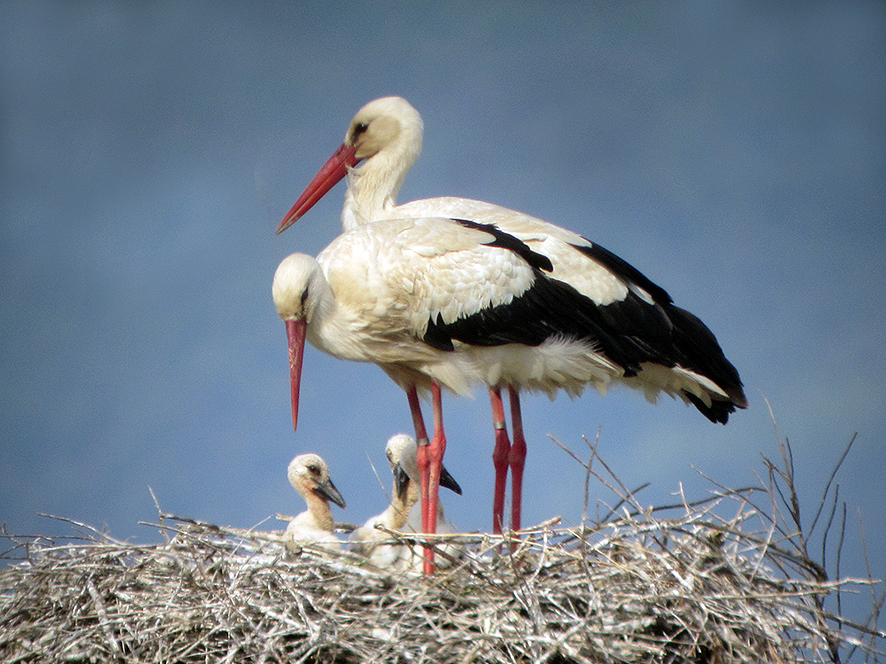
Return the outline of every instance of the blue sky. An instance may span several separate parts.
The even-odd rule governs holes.
[[[152,487],[164,511],[245,528],[275,513],[302,509],[286,478],[286,465],[297,452],[321,453],[349,506],[337,519],[359,523],[384,508],[385,497],[370,468],[370,458],[389,485],[382,449],[388,436],[411,427],[405,396],[372,365],[347,364],[307,349],[299,432],[291,430],[284,326],[275,313],[269,291],[275,266],[293,250],[316,254],[338,234],[342,184],[291,229],[276,237],[274,227],[341,140],[353,112],[373,97],[402,94],[424,115],[425,151],[407,179],[400,200],[455,194],[505,205],[573,229],[625,258],[707,323],[744,379],[751,407],[722,428],[669,398],[655,407],[626,390],[576,399],[524,398],[528,445],[524,522],[531,525],[556,515],[573,524],[581,517],[584,472],[546,437],[550,433],[577,452],[600,431],[599,451],[628,487],[652,482],[640,499],[648,504],[670,503],[681,482],[691,498],[709,490],[693,467],[730,486],[753,484],[764,471],[760,455],[778,456],[769,400],[781,435],[792,442],[801,499],[810,519],[835,461],[855,431],[856,444],[837,478],[850,518],[843,573],[864,576],[858,521],[863,520],[875,574],[882,577],[886,532],[884,503],[886,270],[886,7],[881,3],[612,3],[439,3],[421,8],[409,3],[107,3],[4,2],[0,8],[0,387],[0,519],[12,533],[69,533],[69,527],[37,516],[40,511],[86,521],[124,540],[155,541]],[[465,490],[465,497],[445,496],[448,513],[466,531],[490,528],[492,428],[486,394],[478,389],[476,400],[446,398],[447,465]],[[591,500],[613,498],[598,486]]]

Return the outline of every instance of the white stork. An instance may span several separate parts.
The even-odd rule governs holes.
[[[376,526],[380,525],[389,530],[417,533],[421,529],[420,490],[420,482],[417,464],[417,447],[415,439],[403,433],[392,436],[388,441],[385,450],[394,480],[390,503],[384,512],[367,520],[364,525],[354,530],[351,536],[351,551],[366,556],[377,567],[410,570],[414,569],[423,556],[405,544],[391,544],[389,535]],[[462,489],[443,466],[439,484],[460,495]],[[454,532],[445,519],[442,504],[438,508],[438,532]],[[457,557],[461,551],[448,551],[450,557]]]
[[[341,550],[341,543],[334,534],[334,522],[329,504],[330,501],[344,509],[345,501],[331,480],[327,463],[319,456],[311,453],[296,456],[288,465],[288,478],[292,486],[306,501],[308,510],[291,519],[284,535],[287,546],[291,543],[313,543],[330,550]]]
[[[519,530],[522,476],[525,453],[518,390],[540,389],[552,396],[561,388],[576,397],[589,382],[602,392],[613,379],[642,390],[651,401],[662,391],[696,406],[710,421],[725,423],[733,410],[747,406],[738,373],[724,356],[712,333],[696,316],[674,306],[668,294],[618,256],[574,233],[534,217],[485,202],[453,197],[427,199],[396,205],[396,196],[407,173],[421,151],[423,124],[419,113],[401,97],[387,97],[368,103],[354,116],[341,147],[331,157],[280,224],[278,234],[294,223],[345,175],[350,176],[342,218],[345,237],[355,230],[398,219],[426,220],[431,217],[448,224],[456,235],[466,229],[488,234],[480,244],[519,256],[532,271],[532,279],[511,282],[506,275],[485,273],[487,291],[477,300],[476,264],[465,263],[464,272],[435,275],[418,277],[433,284],[436,309],[424,311],[426,328],[420,338],[425,345],[455,355],[471,355],[478,381],[489,385],[496,439],[493,457],[496,473],[493,525],[496,532],[501,531],[507,470],[512,474],[512,527]],[[505,428],[501,388],[509,389],[514,440],[512,447]],[[409,395],[419,443],[425,443],[418,427],[417,402]],[[427,462],[423,453],[419,457],[424,487]],[[377,262],[372,254],[353,257],[361,262]],[[403,271],[415,269],[415,262],[404,259]],[[440,245],[429,250],[435,255],[447,247]],[[421,256],[422,249],[405,249]],[[461,292],[466,284],[470,297]],[[429,237],[420,246],[429,247]]]
[[[381,568],[397,567],[404,558],[405,545],[391,544],[389,535],[376,526],[384,526],[387,530],[401,531],[407,522],[411,511],[418,503],[420,495],[418,485],[411,484],[409,478],[399,463],[403,450],[413,439],[405,434],[397,434],[388,440],[385,451],[394,479],[390,503],[387,508],[381,513],[368,519],[363,525],[352,532],[350,537],[351,551],[369,558],[370,562]]]
[[[414,486],[418,494],[421,481],[417,458],[418,443],[411,437],[407,436],[407,443],[402,449],[397,463],[409,480],[410,492]],[[461,543],[450,542],[444,544],[439,542],[435,548],[444,553],[445,560],[440,562],[439,566],[448,568],[459,558],[463,555],[465,548]],[[410,512],[404,528],[405,532],[423,532],[423,516],[420,505],[415,504]],[[446,519],[442,502],[439,501],[436,514],[435,532],[439,534],[452,534],[457,532],[453,524]],[[445,487],[461,496],[461,488],[446,470],[445,466],[441,466],[440,486]],[[411,546],[405,553],[409,556],[404,562],[410,570],[419,568],[423,553]]]

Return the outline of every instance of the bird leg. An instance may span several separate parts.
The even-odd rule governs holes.
[[[439,483],[446,443],[442,417],[442,397],[439,385],[435,381],[432,385],[432,397],[434,416],[434,438],[429,444],[421,413],[417,393],[414,386],[407,391],[408,398],[416,431],[417,447],[417,461],[420,475],[422,510],[422,526],[424,533],[435,535],[439,501]],[[424,553],[424,574],[434,574],[434,550],[430,547],[426,547]]]
[[[416,387],[412,385],[407,391],[407,395],[416,435],[417,451],[417,462],[420,473],[421,494],[420,499],[422,507],[422,528],[427,529],[427,522],[424,509],[428,502],[428,493],[429,485],[427,476],[429,465],[428,450],[429,442],[423,419]]]
[[[495,445],[492,457],[495,470],[494,499],[493,510],[493,533],[500,534],[503,528],[503,517],[508,467],[511,445],[507,433],[500,390],[498,387],[490,387],[489,391],[492,410],[495,435]]]
[[[519,392],[514,386],[509,385],[509,393],[511,412],[513,441],[508,458],[508,464],[510,468],[512,481],[512,502],[511,525],[513,532],[521,529],[522,483],[524,466],[527,449],[523,433],[523,428],[521,410],[519,398]]]
[[[424,423],[416,388],[413,384],[407,391],[407,395],[416,434],[416,440],[418,447],[427,446],[429,442]]]
[[[432,399],[434,415],[434,438],[428,447],[429,467],[429,474],[428,505],[426,510],[427,524],[426,533],[431,534],[436,534],[439,500],[439,487],[442,468],[442,462],[446,447],[446,440],[443,426],[442,411],[442,397],[440,387],[435,381],[432,385]],[[434,548],[428,547],[425,551],[424,574],[433,574],[435,570],[434,565]]]

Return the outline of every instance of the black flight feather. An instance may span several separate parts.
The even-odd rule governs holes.
[[[458,219],[458,223],[490,234],[495,240],[486,244],[514,252],[533,268],[535,279],[531,286],[507,303],[496,305],[448,323],[439,315],[430,319],[423,341],[443,351],[454,351],[454,341],[476,346],[495,346],[513,343],[536,347],[551,338],[585,341],[598,353],[622,368],[625,378],[637,375],[645,361],[671,368],[677,365],[711,379],[730,397],[730,401],[714,400],[712,406],[707,406],[693,394],[686,397],[711,421],[725,423],[730,412],[747,405],[738,373],[725,357],[712,332],[694,315],[673,305],[668,293],[622,259],[602,247],[573,245],[576,249],[611,272],[630,287],[622,299],[603,305],[598,304],[568,284],[547,275],[554,268],[547,257],[534,251],[517,238],[492,225]],[[636,289],[647,293],[652,302],[637,294]]]

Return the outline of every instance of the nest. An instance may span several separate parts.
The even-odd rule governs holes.
[[[768,463],[769,477],[760,487],[736,490],[715,487],[709,499],[653,509],[644,507],[615,478],[598,475],[589,461],[584,467],[621,497],[602,517],[576,528],[560,528],[556,519],[515,535],[495,536],[480,534],[431,537],[391,533],[392,540],[432,545],[456,537],[468,550],[455,566],[432,577],[379,570],[351,553],[334,554],[306,546],[293,552],[282,545],[279,533],[225,528],[161,513],[157,527],[165,538],[157,545],[124,544],[79,523],[80,537],[58,540],[4,536],[23,559],[0,573],[0,660],[7,662],[394,662],[402,663],[495,662],[746,662],[849,661],[856,655],[875,662],[884,634],[876,629],[876,616],[883,599],[872,579],[830,581],[823,566],[806,555],[809,538],[796,528],[791,474]],[[826,610],[847,586],[869,586],[875,606],[868,625],[853,624]],[[831,509],[826,534],[837,510]]]

